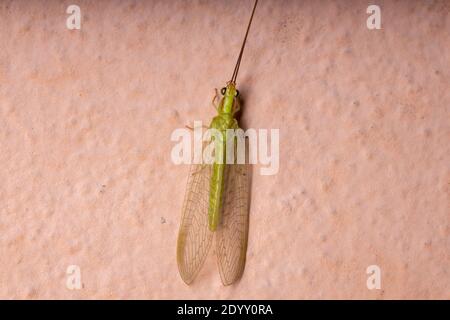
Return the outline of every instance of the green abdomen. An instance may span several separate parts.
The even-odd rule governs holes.
[[[211,179],[210,184],[209,207],[208,214],[209,224],[209,228],[211,231],[215,231],[219,223],[223,192],[224,180],[224,164],[213,163],[213,170]]]
[[[215,143],[215,154],[222,158],[222,163],[213,163],[213,169],[210,182],[209,203],[208,216],[209,228],[212,232],[216,230],[220,222],[220,218],[225,181],[224,175],[225,175],[226,144],[226,130],[233,128],[233,117],[229,114],[221,114],[213,119],[210,127],[221,131],[222,139],[221,143]]]

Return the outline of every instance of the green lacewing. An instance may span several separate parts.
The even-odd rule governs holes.
[[[238,164],[235,158],[234,164],[227,161],[215,161],[211,164],[193,164],[190,170],[182,212],[182,216],[177,243],[177,260],[179,272],[184,282],[189,285],[193,281],[203,265],[214,239],[220,276],[224,285],[229,285],[240,279],[244,270],[246,257],[248,233],[249,193],[249,169],[247,164]],[[226,145],[226,129],[239,129],[239,124],[235,117],[240,108],[239,99],[239,92],[236,88],[236,81],[245,45],[258,0],[254,4],[243,42],[231,79],[221,91],[220,101],[216,108],[218,113],[213,119],[209,128],[216,129],[222,135],[221,143],[216,144],[216,148],[220,148],[221,154],[225,154]],[[218,94],[216,90],[216,98]]]

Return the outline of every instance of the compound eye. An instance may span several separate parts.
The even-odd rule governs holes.
[[[234,96],[238,97],[239,95],[239,90],[236,90],[236,95]]]
[[[226,89],[224,86],[221,90],[221,94],[224,95],[225,95],[226,91]]]

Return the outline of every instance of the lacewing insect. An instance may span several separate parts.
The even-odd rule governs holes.
[[[182,212],[182,216],[177,245],[177,259],[178,267],[181,277],[186,284],[192,283],[204,262],[215,237],[216,253],[221,280],[224,285],[229,285],[239,280],[244,271],[247,247],[248,229],[249,194],[249,183],[248,164],[238,164],[234,158],[234,164],[227,161],[215,161],[211,164],[192,164],[189,176]],[[211,121],[210,128],[215,129],[222,135],[220,143],[215,145],[215,152],[225,155],[226,143],[226,129],[239,129],[235,114],[240,110],[239,99],[239,92],[236,88],[236,80],[247,37],[258,1],[256,0],[252,11],[243,42],[231,79],[221,91],[222,96],[217,107],[218,115]]]

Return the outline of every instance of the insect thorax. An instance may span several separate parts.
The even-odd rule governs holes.
[[[232,115],[227,113],[222,113],[213,118],[211,125],[211,129],[212,128],[220,130],[234,129],[236,121]]]

